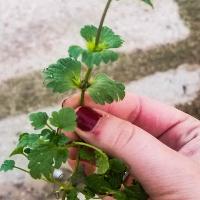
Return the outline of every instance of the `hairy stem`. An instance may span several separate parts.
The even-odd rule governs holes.
[[[104,22],[109,8],[111,4],[112,0],[108,0],[103,12],[100,22],[97,32],[96,38],[95,41],[95,46],[93,51],[95,51],[97,48],[99,44],[100,40],[100,38]],[[92,68],[88,68],[87,72],[83,81],[81,90],[80,105],[80,106],[84,106],[85,94],[86,90],[87,90],[89,83],[88,83],[92,73]],[[80,152],[80,146],[77,151],[76,166],[73,173],[74,175],[77,171],[80,163],[79,150]],[[85,144],[80,142],[79,144],[77,143],[76,145],[80,145],[85,146],[87,145],[82,145]],[[94,147],[92,146],[88,146],[89,147],[94,149]],[[97,151],[99,150],[97,149],[96,149]]]
[[[108,0],[102,15],[99,26],[97,31],[96,40],[95,38],[95,43],[94,52],[98,46],[100,39],[101,34],[103,26],[106,16],[106,15],[111,4],[112,0]],[[83,87],[86,86],[87,86],[89,80],[92,72],[92,68],[89,68],[87,72],[83,81],[83,85],[81,93],[80,104],[82,106],[84,106],[84,100],[85,94],[87,87]]]
[[[51,130],[54,132],[55,131],[47,122],[46,126]]]
[[[101,33],[103,26],[106,16],[107,13],[109,8],[112,1],[113,0],[108,0],[102,16],[101,19],[98,29],[95,42],[95,48],[94,48],[95,50],[98,46],[100,39]]]
[[[92,68],[89,68],[87,72],[83,81],[83,87],[82,88],[80,102],[80,106],[84,106],[84,102],[85,92],[87,88],[87,85],[90,78],[92,72]]]
[[[30,172],[22,168],[16,166],[13,168],[15,168],[26,173],[30,174]]]

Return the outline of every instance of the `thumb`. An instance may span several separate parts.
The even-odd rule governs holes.
[[[130,170],[134,177],[140,182],[151,197],[156,197],[164,194],[165,195],[172,191],[176,192],[182,190],[184,194],[186,188],[184,184],[191,180],[190,187],[195,186],[195,184],[199,183],[199,179],[196,175],[199,171],[198,167],[188,158],[169,148],[147,132],[127,121],[123,120],[112,115],[99,110],[93,110],[87,107],[81,107],[77,112],[78,120],[77,118],[78,125],[77,132],[82,139],[102,149],[108,153],[123,160],[130,168]]]

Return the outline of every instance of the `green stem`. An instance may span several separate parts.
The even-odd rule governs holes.
[[[106,16],[106,15],[111,4],[112,0],[108,0],[106,5],[102,16],[100,22],[97,32],[96,39],[95,38],[95,43],[94,52],[98,46],[100,39],[101,34],[103,26]],[[87,72],[83,81],[83,85],[81,93],[80,104],[82,106],[84,106],[84,100],[85,94],[87,87],[84,87],[88,85],[88,82],[90,78],[92,72],[92,68],[89,68]]]
[[[16,166],[13,168],[15,168],[26,173],[30,174],[30,172],[22,168]]]
[[[47,123],[46,125],[48,128],[54,132],[56,131]]]
[[[105,8],[100,22],[97,33],[95,42],[95,46],[94,50],[97,48],[100,40],[101,33],[105,19],[107,13],[109,8],[112,1],[113,0],[108,0],[108,1]]]
[[[76,164],[75,168],[73,172],[73,175],[77,173],[79,167],[80,161],[79,150],[80,152],[80,147],[78,147],[77,150],[76,160]]]
[[[62,200],[65,200],[66,199],[67,191],[65,189],[62,196]]]
[[[73,142],[72,144],[75,146],[83,146],[96,150],[97,152],[102,153],[102,150],[94,146],[87,143],[81,142]]]
[[[92,71],[92,68],[89,68],[87,71],[87,72],[83,81],[83,87],[81,92],[80,105],[80,106],[84,106],[84,100],[85,94],[87,87],[87,85],[89,81]]]

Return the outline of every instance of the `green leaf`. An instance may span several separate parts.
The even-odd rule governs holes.
[[[28,155],[29,162],[28,167],[30,169],[30,173],[32,177],[36,179],[40,179],[43,176],[47,178],[48,179],[50,179],[54,170],[54,169],[58,169],[61,167],[62,163],[65,163],[67,159],[68,154],[66,148],[64,147],[59,147],[53,144],[49,143],[48,144],[44,144],[40,145],[35,149],[32,150]]]
[[[125,95],[125,88],[123,84],[115,81],[109,78],[107,75],[103,74],[98,74],[94,80],[92,81],[91,85],[88,89],[88,92],[91,97],[92,97],[93,101],[99,104],[111,103],[114,101],[118,101],[123,99]]]
[[[86,181],[85,182],[87,187],[93,192],[99,194],[99,193],[103,193],[107,192],[110,188],[110,184],[106,181],[103,175],[93,174],[91,175],[86,177]]]
[[[97,174],[104,174],[108,171],[109,167],[109,163],[108,156],[102,151],[103,152],[96,151],[95,154],[96,160]]]
[[[92,25],[87,25],[81,29],[81,35],[87,42],[87,49],[92,52],[106,50],[104,49],[116,48],[120,47],[123,43],[123,41],[120,36],[115,34],[109,27],[104,26],[102,29],[100,37],[98,46],[96,48],[95,46],[95,42],[97,34],[97,27],[96,27]]]
[[[116,61],[118,58],[118,54],[115,52],[111,50],[107,50],[107,49],[97,52],[92,52],[84,49],[79,46],[71,46],[68,51],[69,52],[69,56],[74,58],[77,59],[80,57],[81,57],[82,62],[86,64],[89,68],[93,68],[95,65],[98,66],[102,63],[108,64],[107,63]]]
[[[140,200],[146,200],[148,199],[148,195],[147,194],[142,187],[138,182],[134,182],[132,186],[126,187],[124,190],[125,195],[126,193],[127,199]]]
[[[93,68],[95,65],[98,66],[102,63],[115,62],[118,58],[118,54],[115,52],[108,49],[116,48],[120,47],[122,45],[123,41],[120,37],[120,36],[115,34],[111,29],[107,27],[103,27],[102,30],[100,37],[98,46],[96,48],[95,43],[97,32],[97,28],[92,25],[88,25],[81,29],[81,33],[82,37],[86,40],[86,49],[84,49],[79,46],[71,46],[68,51],[69,52],[69,56],[74,58],[77,59],[81,57],[82,62],[86,64],[89,68]]]
[[[61,92],[59,93],[65,92],[71,89],[79,88],[80,84],[81,64],[80,62],[71,58],[66,58],[64,59],[59,59],[56,64],[54,64],[50,65],[47,69],[44,70],[44,77],[45,83],[47,87],[53,89],[54,92]]]
[[[68,52],[70,57],[77,59],[78,59],[79,56],[82,55],[82,54],[85,50],[80,47],[81,46],[74,45],[72,46],[70,46]]]
[[[81,147],[79,151],[79,156],[81,160],[94,161],[95,155],[94,151],[90,149],[85,147]]]
[[[78,190],[74,188],[75,189],[70,190],[67,194],[67,200],[79,200],[78,196],[77,198],[78,194]]]
[[[67,137],[63,134],[61,135],[59,135],[58,142],[57,141],[58,146],[62,146],[69,142],[70,141],[68,137]]]
[[[15,161],[13,160],[5,160],[3,164],[1,166],[0,171],[2,171],[6,172],[10,170],[13,170],[15,166]]]
[[[126,194],[120,191],[116,191],[114,194],[114,198],[117,200],[130,200],[128,199],[127,198]]]
[[[152,7],[153,7],[153,5],[152,0],[141,0],[146,3]]]
[[[92,191],[87,187],[86,186],[82,192],[85,196],[85,198],[86,200],[90,200],[91,198],[95,197],[95,193]]]
[[[44,127],[47,123],[48,117],[47,113],[43,112],[37,112],[39,113],[34,113],[30,114],[29,118],[31,122],[31,124],[37,131],[37,129],[41,129],[44,128]]]
[[[76,125],[76,116],[75,111],[71,108],[64,108],[59,111],[57,113],[56,111],[52,113],[52,117],[50,119],[50,123],[54,126],[58,128],[62,129],[66,131],[73,131],[75,129]]]
[[[10,156],[12,156],[18,154],[23,154],[25,148],[33,148],[37,142],[40,137],[40,135],[38,134],[32,134],[24,133],[20,135],[19,141],[17,146],[11,154]]]
[[[123,163],[124,162],[118,159],[114,158],[109,160],[110,166],[110,170],[112,170],[112,172],[119,173],[124,173],[125,172],[127,168],[125,164]]]

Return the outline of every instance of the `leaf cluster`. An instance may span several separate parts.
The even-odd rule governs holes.
[[[75,45],[71,46],[68,51],[70,56],[67,58],[59,59],[56,63],[51,65],[44,70],[44,77],[46,86],[51,89],[55,92],[66,92],[73,89],[80,89],[88,92],[88,93],[95,102],[100,104],[111,103],[114,101],[118,101],[123,99],[125,95],[125,88],[123,84],[113,80],[104,74],[99,74],[94,77],[90,77],[86,78],[85,66],[91,70],[96,66],[98,66],[103,63],[113,62],[117,60],[118,54],[111,49],[120,47],[124,43],[120,36],[114,33],[111,29],[107,27],[103,27],[100,36],[98,44],[96,44],[96,39],[98,28],[92,25],[88,25],[83,27],[80,32],[86,44],[85,48]]]

